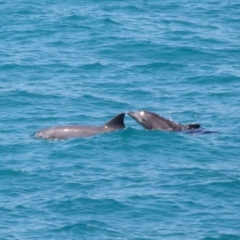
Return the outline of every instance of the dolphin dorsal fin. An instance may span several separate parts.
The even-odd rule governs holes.
[[[188,129],[196,129],[200,128],[201,125],[197,123],[190,123],[192,124],[188,124],[186,125]]]
[[[124,120],[125,114],[126,113],[121,113],[117,115],[105,124],[104,126],[114,128],[120,129],[125,128]]]

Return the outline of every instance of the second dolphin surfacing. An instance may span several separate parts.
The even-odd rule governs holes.
[[[42,129],[38,131],[34,134],[34,137],[47,139],[60,140],[72,138],[83,137],[89,137],[97,134],[110,132],[118,130],[123,129],[125,128],[124,119],[125,113],[120,113],[113,118],[105,124],[102,126],[88,126],[74,125],[56,126],[44,129]]]
[[[137,122],[145,128],[145,129],[150,130],[156,130],[175,131],[180,131],[196,129],[200,128],[200,124],[194,123],[189,124],[185,125],[180,124],[172,121],[161,116],[155,113],[147,111],[142,111],[133,112],[129,111],[126,113],[130,116]]]

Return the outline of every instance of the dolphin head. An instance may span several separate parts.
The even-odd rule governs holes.
[[[157,120],[158,116],[153,116],[156,114],[147,111],[141,110],[142,111],[131,112],[133,111],[129,111],[126,113],[130,116],[137,122],[145,128],[145,129],[150,130],[155,128],[155,123],[154,119],[156,118]]]

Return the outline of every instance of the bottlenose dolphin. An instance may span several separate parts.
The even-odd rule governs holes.
[[[56,126],[44,129],[42,129],[38,131],[34,134],[34,137],[47,139],[51,139],[58,140],[71,138],[84,137],[89,137],[94,135],[97,134],[110,132],[126,128],[125,127],[124,120],[125,113],[120,113],[113,118],[105,124],[102,126],[88,126],[74,125]]]
[[[142,111],[133,112],[129,111],[126,113],[130,116],[137,122],[145,128],[145,129],[150,130],[156,130],[175,131],[181,131],[188,130],[197,129],[201,126],[199,125],[201,124],[193,123],[185,125],[180,124],[167,119],[155,113],[147,111]]]

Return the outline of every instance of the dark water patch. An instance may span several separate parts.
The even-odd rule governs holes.
[[[105,66],[99,63],[94,63],[90,64],[87,64],[82,66],[81,68],[84,70],[92,71],[96,71],[103,70]]]
[[[240,238],[240,236],[232,234],[223,234],[218,237],[207,237],[201,239],[203,240],[239,240]]]
[[[148,63],[139,65],[135,65],[130,67],[129,70],[134,71],[139,71],[143,73],[147,73],[150,72],[150,73],[154,71],[155,72],[160,72],[164,69],[166,70],[173,71],[178,69],[182,67],[183,65],[178,64],[174,63],[164,62],[156,62],[152,63]]]

